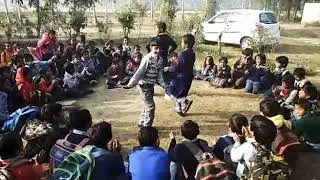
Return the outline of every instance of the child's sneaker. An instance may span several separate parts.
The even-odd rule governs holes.
[[[182,109],[183,116],[184,115],[187,113],[191,106],[193,102],[193,100],[187,100],[186,98],[185,103],[185,107],[186,108]]]

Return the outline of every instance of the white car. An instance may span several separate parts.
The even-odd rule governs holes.
[[[219,41],[219,37],[221,34],[221,42],[223,43],[240,45],[242,49],[249,47],[253,47],[255,43],[266,45],[272,44],[279,43],[280,37],[280,25],[274,12],[270,11],[259,10],[243,9],[238,10],[224,10],[219,12],[214,16],[201,24],[203,28],[203,36],[206,41],[217,42]]]

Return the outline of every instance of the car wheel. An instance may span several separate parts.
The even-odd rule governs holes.
[[[249,48],[253,48],[253,42],[252,38],[248,37],[246,37],[242,39],[240,43],[241,49]]]

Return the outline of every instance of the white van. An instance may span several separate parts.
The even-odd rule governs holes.
[[[214,16],[207,21],[202,23],[204,40],[218,43],[219,35],[222,34],[221,38],[221,42],[223,43],[240,45],[242,49],[254,46],[254,42],[259,42],[259,44],[263,43],[265,45],[279,43],[280,37],[280,25],[274,12],[270,11],[259,10],[243,9],[238,10],[224,10],[219,12]]]

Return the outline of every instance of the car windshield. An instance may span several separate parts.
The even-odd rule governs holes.
[[[278,22],[276,17],[274,13],[261,13],[259,16],[260,22],[266,24],[274,24]]]

